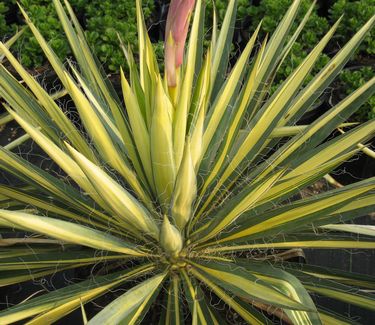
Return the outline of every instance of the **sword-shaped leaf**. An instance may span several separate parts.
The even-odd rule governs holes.
[[[300,280],[307,290],[311,291],[320,295],[326,296],[337,300],[349,303],[353,305],[356,305],[366,309],[374,311],[375,309],[375,295],[365,292],[356,288],[341,284],[334,281],[320,278],[315,278],[314,276],[292,269],[288,269],[288,271],[296,276]]]
[[[9,111],[10,113],[15,119],[22,127],[33,139],[65,172],[68,175],[83,189],[87,192],[91,194],[95,201],[105,208],[106,205],[99,195],[96,192],[81,169],[73,159],[58,146],[51,141],[48,137],[42,134],[39,130],[35,128],[31,125],[23,118],[13,111]]]
[[[312,312],[284,309],[284,311],[289,318],[296,324],[322,324],[314,303],[308,292],[302,284],[296,277],[289,273],[266,263],[254,262],[243,259],[236,259],[236,263],[261,279],[275,287],[288,296],[310,308]]]
[[[50,118],[62,131],[67,138],[83,153],[89,158],[95,161],[95,157],[89,147],[86,141],[78,131],[76,128],[53,99],[39,84],[22,66],[4,45],[0,42],[0,48],[8,59],[17,72],[33,93],[43,107]]]
[[[34,251],[31,247],[27,252],[22,255],[11,257],[1,259],[0,271],[13,271],[18,269],[20,270],[24,269],[27,270],[48,268],[60,265],[62,266],[67,265],[87,265],[97,263],[100,261],[109,261],[119,259],[128,259],[129,255],[118,254],[98,255],[95,250],[74,250],[74,249],[65,251],[56,249],[52,252],[45,252],[38,250]],[[39,255],[34,255],[36,251]]]
[[[227,324],[218,314],[215,310],[215,307],[211,305],[207,302],[207,298],[201,288],[197,284],[195,280],[189,276],[185,270],[182,271],[184,289],[185,295],[187,301],[192,315],[196,312],[197,324],[211,324],[216,325]]]
[[[250,244],[234,244],[226,246],[209,247],[203,250],[205,254],[225,252],[248,251],[254,249],[289,249],[293,248],[318,249],[375,249],[375,243],[372,238],[355,238],[348,236],[319,235],[311,233],[307,233],[286,235],[279,236],[275,238],[273,237],[265,237],[260,240]]]
[[[79,166],[81,168],[96,191],[115,214],[115,218],[119,221],[125,222],[126,227],[132,232],[134,227],[158,240],[159,235],[159,230],[147,209],[138,201],[124,188],[104,171],[102,168],[94,164],[73,148],[67,145],[70,152]]]
[[[70,285],[35,298],[29,300],[0,312],[0,322],[9,323],[15,322],[40,314],[42,318],[40,320],[51,311],[53,315],[55,309],[62,313],[63,315],[79,307],[81,303],[85,303],[119,285],[127,281],[146,274],[156,268],[151,264],[133,268],[129,270],[117,272],[109,275],[100,276],[75,284]],[[54,314],[56,320],[62,316],[58,317]]]
[[[199,243],[211,238],[220,233],[224,229],[234,222],[244,212],[252,208],[253,205],[262,198],[262,197],[282,175],[284,171],[279,171],[264,182],[254,184],[237,195],[228,202],[224,209],[217,213],[207,227],[205,226],[199,229],[192,235],[195,241]]]
[[[139,316],[145,308],[149,308],[150,301],[156,298],[156,296],[166,275],[164,272],[151,278],[143,282],[129,290],[124,294],[112,302],[107,306],[92,319],[88,323],[89,325],[104,324],[120,324],[120,323],[132,325],[136,323],[139,318]]]
[[[121,69],[121,82],[123,94],[124,99],[130,123],[132,131],[134,137],[134,141],[138,151],[143,168],[147,177],[147,180],[154,191],[154,183],[153,179],[151,157],[150,140],[150,136],[148,130],[147,125],[142,114],[141,108],[137,98],[130,87],[129,83],[126,79],[123,71]]]
[[[225,182],[234,174],[234,179],[230,181],[233,183],[239,176],[238,167],[243,170],[242,164],[244,160],[247,167],[251,162],[268,144],[267,138],[272,132],[281,116],[286,112],[287,105],[291,100],[300,87],[326,45],[334,33],[337,27],[337,22],[325,36],[298,67],[279,88],[249,124],[249,131],[241,142],[241,146],[229,155],[230,159],[226,160],[224,166],[220,168],[222,171],[217,183],[207,199],[205,201],[206,206],[210,203]],[[258,74],[261,72],[266,60],[265,58],[261,63]],[[269,51],[276,44],[270,43],[268,47]],[[264,55],[267,59],[267,48]],[[299,1],[294,1],[295,6]],[[217,173],[217,167],[213,170]]]
[[[14,35],[4,43],[7,48],[9,49],[19,38],[25,32],[26,28],[27,27],[23,27]],[[5,56],[0,50],[0,63],[4,60]]]
[[[325,193],[311,199],[301,200],[291,204],[251,218],[241,225],[240,229],[235,230],[224,240],[243,240],[246,236],[246,240],[279,234],[281,227],[284,234],[294,231],[302,226],[313,223],[323,215],[334,213],[355,198],[357,198],[375,188],[374,179],[368,181],[360,182],[352,186],[352,189],[338,190]]]
[[[172,195],[176,177],[176,169],[173,145],[173,129],[172,125],[173,121],[173,106],[163,87],[161,80],[159,79],[157,83],[157,92],[155,102],[155,106],[152,117],[151,130],[150,134],[151,140],[151,155],[154,181],[159,200],[162,206],[164,211],[167,211]]]
[[[331,231],[346,232],[363,235],[371,236],[375,236],[375,226],[367,225],[344,224],[343,224],[329,224],[325,225],[319,227],[322,229],[329,230]]]
[[[233,38],[237,9],[237,0],[230,0],[227,7],[224,20],[223,22],[218,37],[217,35],[217,31],[218,30],[214,29],[213,38],[213,45],[212,50],[215,54],[212,58],[211,81],[212,81],[211,88],[212,99],[214,99],[218,93],[226,76],[230,53],[230,50]]]
[[[118,171],[126,180],[143,201],[147,201],[147,197],[134,172],[121,156],[113,141],[113,140],[102,123],[99,117],[88,100],[80,90],[68,74],[65,74],[69,91],[75,103],[85,126],[97,147],[99,153],[105,161]]]
[[[206,277],[201,273],[194,269],[191,269],[191,274],[195,276],[199,280],[204,283],[221,299],[231,308],[235,311],[246,321],[250,324],[258,325],[269,324],[271,323],[257,310],[249,303],[245,303],[238,298],[235,298],[231,295],[222,289],[217,283],[217,281],[213,281],[207,277]]]
[[[85,197],[73,187],[36,166],[5,149],[0,147],[0,167],[42,192],[47,194],[71,207],[73,207],[85,214],[89,215],[93,214],[103,220],[107,221],[111,218],[95,209],[92,202]]]
[[[0,194],[4,195],[17,201],[24,203],[25,207],[30,205],[42,210],[47,211],[52,214],[75,220],[100,229],[104,231],[108,231],[109,224],[104,224],[103,219],[91,213],[89,218],[83,216],[78,212],[71,211],[65,208],[66,207],[59,206],[58,202],[52,200],[46,196],[38,195],[31,193],[26,193],[4,185],[0,185]],[[115,232],[119,230],[114,229],[110,230]],[[113,225],[115,225],[117,221],[113,221]],[[92,219],[96,219],[98,221],[90,220]]]
[[[177,177],[174,191],[171,212],[176,224],[180,230],[183,230],[185,226],[191,218],[192,212],[192,206],[197,194],[197,185],[196,176],[194,168],[194,164],[192,159],[191,150],[190,140],[187,138],[185,146],[184,154]]]
[[[195,70],[198,58],[198,54],[197,51],[201,28],[200,27],[204,21],[201,13],[203,9],[202,4],[202,0],[198,0],[195,9],[194,17],[187,54],[187,59],[185,75],[182,83],[178,101],[177,104],[173,121],[173,146],[176,169],[178,169],[182,160],[184,149],[185,140],[187,132],[188,116],[192,98],[191,97],[194,88],[193,86]]]
[[[242,267],[232,263],[216,262],[209,262],[200,264],[191,262],[194,269],[193,275],[203,282],[206,277],[212,282],[216,283],[221,287],[239,297],[250,300],[254,300],[266,303],[271,305],[294,310],[307,311],[311,311],[311,309],[293,298],[289,297],[264,281],[247,271]]]
[[[0,220],[4,219],[16,227],[16,228],[23,229],[41,234],[67,242],[85,246],[101,250],[105,250],[115,252],[136,256],[141,256],[148,255],[137,249],[136,245],[128,243],[118,238],[100,231],[73,223],[52,218],[15,211],[11,211],[0,209]]]
[[[178,325],[184,324],[183,317],[182,302],[183,304],[182,298],[181,281],[179,276],[173,276],[170,280],[169,286],[166,292],[167,297],[166,310],[165,312],[166,314],[164,319],[160,319],[160,325],[164,324],[165,325],[173,324]]]

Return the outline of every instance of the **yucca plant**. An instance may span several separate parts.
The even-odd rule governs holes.
[[[375,17],[359,30],[353,37],[306,86],[304,80],[338,27],[339,20],[272,96],[268,95],[275,73],[285,59],[307,20],[312,7],[294,34],[288,34],[301,1],[294,1],[273,35],[257,44],[258,28],[245,47],[234,66],[229,69],[229,52],[235,22],[236,0],[230,1],[219,32],[216,17],[212,29],[212,41],[207,53],[203,55],[203,39],[204,1],[172,0],[166,31],[166,70],[164,76],[160,74],[142,15],[140,0],[136,0],[139,38],[139,60],[135,59],[130,48],[122,43],[130,73],[128,78],[121,72],[123,102],[117,95],[91,53],[79,23],[67,1],[64,7],[58,0],[54,0],[57,12],[77,62],[63,65],[23,10],[27,24],[34,34],[66,92],[74,103],[79,114],[82,128],[73,123],[49,94],[19,63],[6,46],[0,43],[0,48],[23,82],[11,75],[4,66],[0,66],[0,95],[8,112],[27,133],[62,170],[60,174],[45,171],[6,148],[0,148],[0,165],[2,170],[15,176],[21,181],[19,186],[0,185],[0,224],[2,233],[8,233],[0,241],[0,285],[5,286],[43,277],[75,268],[89,268],[90,277],[54,291],[37,295],[0,313],[0,324],[7,324],[19,321],[34,324],[50,324],[76,309],[82,309],[84,324],[138,324],[151,308],[162,324],[224,324],[230,321],[222,318],[228,310],[250,324],[267,324],[278,318],[289,324],[353,324],[352,320],[316,306],[312,296],[322,295],[371,310],[375,309],[374,296],[370,293],[375,287],[375,278],[306,264],[294,263],[288,260],[303,248],[356,249],[374,249],[374,227],[344,223],[373,210],[375,202],[375,177],[306,198],[294,199],[299,191],[320,179],[344,162],[362,151],[374,155],[365,145],[375,132],[375,120],[356,126],[344,123],[375,90],[375,77],[310,124],[297,124],[306,112],[313,110],[320,96],[335,78],[373,25]],[[87,303],[117,288],[127,288],[96,315],[89,315],[84,311]],[[23,238],[8,236],[14,228],[25,232]],[[190,16],[193,20],[186,52],[185,47]]]

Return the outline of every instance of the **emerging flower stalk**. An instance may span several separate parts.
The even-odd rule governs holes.
[[[167,19],[165,37],[165,63],[167,79],[169,87],[176,87],[177,83],[177,76],[179,67],[182,65],[183,61],[184,49],[188,31],[190,18],[195,4],[195,0],[171,0]]]

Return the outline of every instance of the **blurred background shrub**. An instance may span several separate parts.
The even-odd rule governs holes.
[[[109,73],[119,72],[119,67],[126,65],[123,53],[119,47],[117,32],[121,35],[126,43],[130,44],[136,53],[137,48],[135,4],[134,0],[69,0],[86,32],[89,41],[99,59]],[[277,86],[303,59],[336,20],[344,13],[343,20],[339,27],[333,40],[319,60],[313,72],[321,70],[331,56],[375,13],[375,0],[320,0],[302,33],[275,78],[274,90]],[[235,39],[237,43],[233,48],[233,56],[235,56],[263,17],[263,36],[272,33],[292,0],[238,0],[238,12]],[[341,74],[339,79],[333,86],[332,94],[326,96],[334,96],[334,102],[360,86],[374,75],[375,40],[373,31],[365,40],[348,66]],[[44,36],[48,39],[53,49],[63,58],[71,53],[61,30],[51,1],[43,0],[19,0]],[[163,39],[168,0],[143,0],[143,11],[162,66]],[[37,43],[31,32],[27,31],[15,47],[23,64],[33,70],[45,65],[45,60]],[[15,0],[2,0],[0,4],[0,38],[5,39],[24,23]],[[362,108],[354,118],[364,121],[375,116],[375,95]],[[311,4],[312,0],[302,0],[302,5],[294,27],[296,28]],[[229,0],[216,0],[215,4],[221,21]],[[212,12],[212,0],[207,0],[207,27],[211,26]]]

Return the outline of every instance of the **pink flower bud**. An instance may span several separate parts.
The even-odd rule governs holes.
[[[165,44],[165,62],[168,84],[171,87],[176,86],[176,71],[181,65],[183,61],[184,49],[188,31],[190,18],[192,12],[195,4],[195,0],[172,0],[170,4],[166,25]]]

